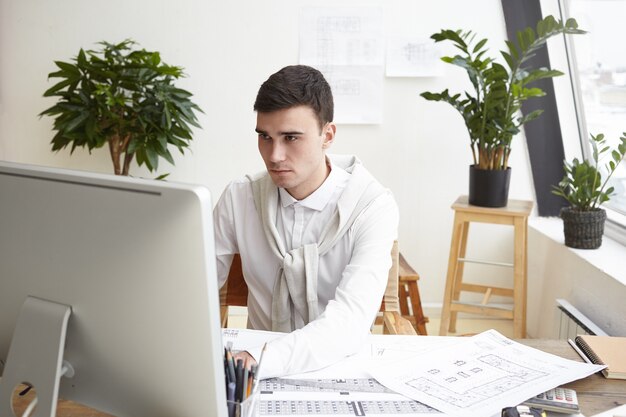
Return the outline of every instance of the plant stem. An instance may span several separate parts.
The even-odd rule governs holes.
[[[111,156],[114,168],[114,175],[121,175],[122,171],[120,165],[120,154],[118,146],[119,140],[119,135],[115,134],[111,138],[108,142]]]
[[[130,165],[134,157],[134,153],[130,153],[126,152],[125,155],[124,162],[123,171],[122,175],[129,175],[129,171]]]

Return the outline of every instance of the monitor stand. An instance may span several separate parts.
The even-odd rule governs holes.
[[[14,332],[2,378],[0,382],[0,416],[15,416],[12,401],[12,396],[15,389],[20,383],[26,383],[34,387],[37,395],[37,407],[33,417],[55,417],[60,377],[64,373],[62,369],[69,367],[69,373],[65,372],[68,377],[73,373],[69,364],[64,368],[63,356],[67,326],[71,310],[69,306],[29,296],[24,303],[20,312]]]

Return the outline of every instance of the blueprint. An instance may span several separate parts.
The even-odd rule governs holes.
[[[455,338],[435,337],[416,338],[413,336],[371,335],[368,344],[364,345],[361,351],[332,366],[315,371],[283,378],[273,378],[260,381],[258,396],[258,416],[314,416],[318,417],[343,416],[356,416],[397,417],[401,416],[442,417],[441,413],[434,409],[417,401],[405,397],[392,391],[379,383],[368,374],[368,369],[375,364],[383,364],[391,358],[408,358],[452,343],[460,339]],[[258,346],[283,334],[280,333],[243,329],[222,329],[222,340],[224,345],[231,344],[233,350],[244,350],[249,346]]]
[[[600,370],[603,366],[592,365],[568,360],[519,344],[491,330],[472,337],[405,336],[395,335],[370,335],[368,343],[357,353],[334,365],[315,371],[287,377],[262,380],[259,392],[259,416],[295,415],[300,416],[397,416],[442,417],[446,416],[467,417],[498,417],[502,408],[518,404],[535,395],[568,382],[585,377]],[[273,332],[238,329],[223,329],[223,344],[232,343],[233,350],[244,350],[249,346],[258,346],[281,335]]]
[[[520,344],[506,338],[493,329],[470,338],[461,338],[462,342],[426,352],[410,360],[406,358],[393,362],[388,362],[371,370],[371,374],[381,383],[392,390],[451,415],[462,417],[488,417],[498,414],[502,408],[520,403],[526,399],[567,382],[585,377],[600,370],[602,366],[588,364],[567,360]]]
[[[261,381],[259,393],[259,416],[278,416],[282,415],[297,416],[359,416],[394,417],[401,416],[442,417],[442,413],[417,401],[412,400],[395,393],[382,385],[372,378],[324,379],[291,379],[274,378]]]

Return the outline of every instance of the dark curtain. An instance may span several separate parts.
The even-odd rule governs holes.
[[[538,118],[524,125],[524,129],[527,142],[539,216],[558,216],[561,207],[566,206],[566,201],[560,197],[551,193],[552,186],[557,184],[562,178],[564,174],[563,166],[564,150],[552,79],[542,79],[533,83],[547,94],[543,97],[530,99],[522,104],[522,112],[526,114],[537,109],[544,109],[543,114]],[[538,21],[542,19],[542,15],[539,0],[502,0],[502,3],[508,38],[516,43],[516,32],[530,26],[535,28]],[[547,49],[544,45],[528,63],[529,66],[551,68]],[[562,71],[567,71],[567,68],[557,68]]]

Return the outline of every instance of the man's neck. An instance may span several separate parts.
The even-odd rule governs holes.
[[[320,178],[313,182],[312,180],[312,185],[308,186],[303,190],[298,187],[295,189],[284,189],[295,199],[300,201],[306,198],[312,194],[318,189],[319,189],[329,176],[332,168],[329,159],[325,157],[324,169],[319,171],[322,173],[316,177]]]

